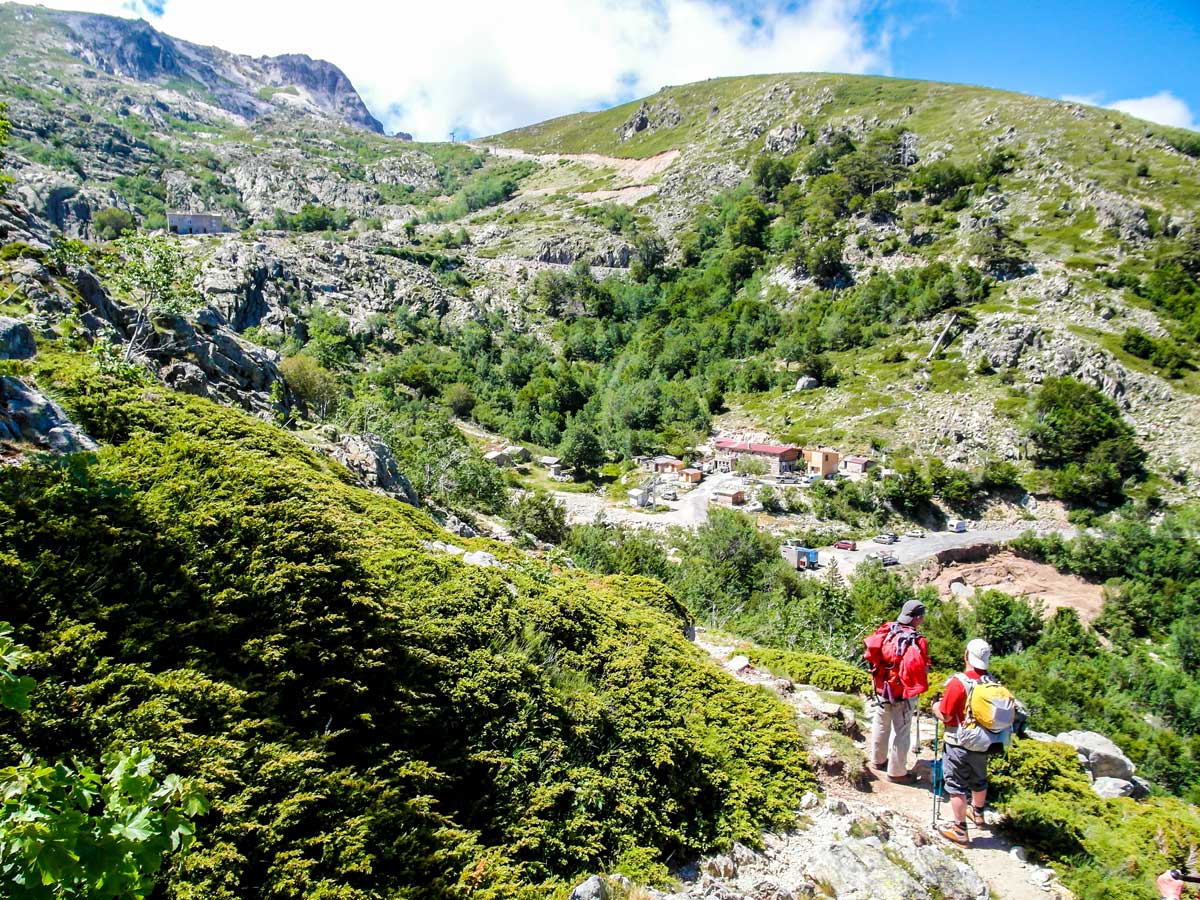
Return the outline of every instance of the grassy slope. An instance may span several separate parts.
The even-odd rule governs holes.
[[[168,874],[171,893],[180,897],[338,896],[534,896],[578,872],[617,865],[646,877],[665,855],[675,859],[789,821],[799,793],[813,784],[790,716],[781,704],[718,673],[683,637],[679,607],[660,584],[558,572],[503,546],[479,544],[505,558],[507,569],[483,569],[425,549],[425,540],[447,538],[425,514],[350,485],[344,473],[277,429],[234,411],[147,385],[123,385],[97,377],[72,359],[50,357],[39,364],[38,381],[54,390],[108,447],[96,457],[2,471],[0,482],[0,579],[6,586],[5,615],[38,653],[39,690],[31,717],[3,723],[5,753],[17,742],[45,756],[96,754],[114,744],[149,744],[168,768],[199,780],[214,801],[194,852]]]
[[[1077,118],[1072,104],[981,87],[870,76],[815,74],[796,74],[720,78],[664,89],[645,100],[653,106],[672,103],[683,116],[676,126],[646,130],[621,143],[618,131],[643,101],[638,100],[600,112],[572,114],[486,138],[486,142],[538,152],[598,153],[631,158],[644,158],[666,150],[700,146],[715,154],[746,158],[762,146],[762,138],[745,136],[731,144],[715,136],[714,122],[727,112],[736,112],[745,126],[754,122],[769,129],[794,120],[817,132],[827,122],[836,124],[857,117],[901,124],[920,135],[922,148],[939,147],[952,159],[971,160],[1009,126],[1017,127],[1021,138],[1035,138],[1042,143],[1048,164],[1055,160],[1106,187],[1116,188],[1151,206],[1176,206],[1194,201],[1200,190],[1200,164],[1162,146],[1148,147],[1132,162],[1115,141],[1150,134],[1187,138],[1187,133],[1151,124],[1114,111],[1086,107],[1082,118]],[[1133,174],[1139,160],[1150,164],[1153,183],[1139,182]],[[791,96],[766,96],[777,84],[792,88]],[[1040,166],[1034,165],[1028,175],[1034,179]],[[982,124],[993,113],[995,123]]]

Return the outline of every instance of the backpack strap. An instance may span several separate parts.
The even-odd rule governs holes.
[[[961,728],[974,725],[974,718],[971,708],[971,697],[973,689],[978,682],[974,679],[969,678],[965,673],[959,672],[952,676],[961,683],[965,690],[964,711],[963,718],[958,727]]]

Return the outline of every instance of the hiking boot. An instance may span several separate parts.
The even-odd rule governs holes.
[[[978,826],[984,826],[986,823],[983,808],[971,806],[968,810],[968,817],[971,822]]]
[[[970,842],[965,823],[945,823],[939,827],[939,833],[944,837],[964,847],[969,846]]]
[[[916,779],[913,773],[909,772],[902,775],[896,776],[887,775],[887,779],[890,783],[906,785],[912,785],[916,783]]]

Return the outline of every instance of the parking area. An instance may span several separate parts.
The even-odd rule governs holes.
[[[892,554],[903,565],[919,562],[932,557],[941,551],[981,544],[1006,542],[1031,529],[1033,524],[1028,525],[970,529],[964,532],[940,531],[927,531],[924,537],[918,538],[900,534],[898,540],[890,545],[876,543],[869,537],[857,542],[858,549],[854,551],[822,548],[818,558],[823,566],[836,559],[840,572],[851,573],[871,552]]]

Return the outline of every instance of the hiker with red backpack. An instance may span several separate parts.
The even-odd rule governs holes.
[[[864,658],[871,671],[874,684],[874,704],[870,743],[874,768],[886,771],[890,781],[907,782],[913,780],[907,766],[911,726],[919,696],[928,689],[928,671],[930,664],[926,640],[917,630],[927,610],[920,601],[911,600],[904,604],[900,615],[895,622],[885,622],[865,640]]]
[[[987,765],[989,755],[1007,749],[1017,721],[1017,705],[1014,697],[999,681],[988,673],[991,650],[986,640],[976,638],[968,643],[964,654],[965,670],[949,678],[941,697],[932,707],[933,714],[945,725],[943,768],[945,791],[949,795],[954,821],[938,827],[942,835],[963,846],[970,845],[966,822],[983,826],[988,784]]]

